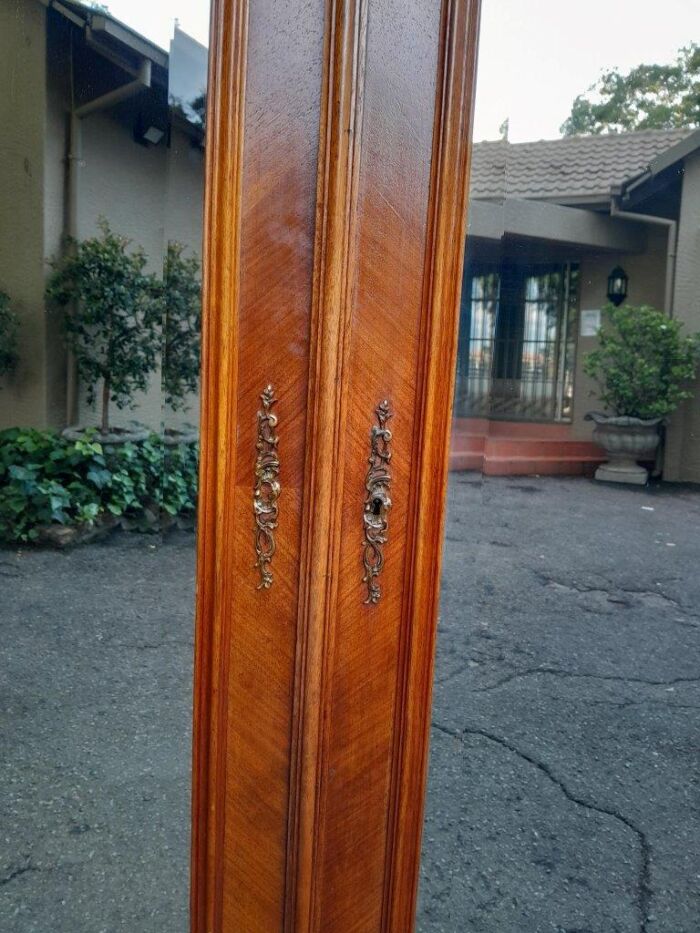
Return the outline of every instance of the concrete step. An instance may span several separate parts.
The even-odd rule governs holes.
[[[516,456],[487,458],[482,455],[450,452],[449,467],[451,471],[474,471],[493,476],[524,475],[591,475],[602,461],[600,456],[590,457],[520,457]]]
[[[463,434],[457,435],[453,434],[451,441],[451,450],[472,453],[484,452],[488,437],[481,435],[471,435]]]
[[[491,437],[524,438],[538,438],[554,440],[558,439],[565,440],[569,439],[571,434],[571,426],[566,423],[556,423],[499,421],[495,420],[489,423],[489,429],[485,432]]]
[[[487,475],[590,475],[605,458],[602,450],[592,442],[571,437],[571,426],[567,424],[552,424],[488,421],[480,419],[458,419],[453,427],[450,455],[450,470],[477,471]]]
[[[564,457],[560,456],[546,457],[511,456],[507,457],[484,458],[483,465],[483,475],[498,476],[539,475],[591,475],[601,461],[601,457]]]
[[[594,458],[604,459],[602,451],[592,442],[569,439],[494,437],[490,436],[486,441],[484,449],[488,458],[521,457],[549,458],[558,456],[562,458]]]
[[[482,471],[484,462],[483,454],[462,452],[451,449],[449,460],[449,467],[450,471]]]

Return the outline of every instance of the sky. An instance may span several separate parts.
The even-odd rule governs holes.
[[[513,142],[559,137],[559,128],[568,115],[574,98],[592,85],[602,72],[616,66],[623,72],[640,63],[663,63],[672,61],[677,50],[691,41],[700,42],[700,2],[694,0],[573,0],[483,0],[474,137],[477,141],[498,138],[500,124],[509,119],[509,139]],[[181,28],[204,44],[208,41],[209,3],[205,0],[105,0],[111,14],[167,49],[176,17]]]

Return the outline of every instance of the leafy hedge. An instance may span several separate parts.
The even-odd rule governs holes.
[[[87,435],[84,440],[70,441],[55,433],[28,429],[11,429],[0,432],[0,540],[12,543],[38,541],[47,536],[47,530],[59,526],[87,531],[100,525],[120,522],[140,530],[160,530],[177,516],[193,514],[196,506],[198,449],[196,444],[165,445],[161,436],[153,434],[147,440],[119,445],[102,445]]]
[[[649,306],[633,306],[625,304],[618,307],[608,304],[605,309],[605,321],[598,334],[598,348],[588,353],[584,360],[584,372],[598,381],[601,388],[600,399],[608,410],[619,416],[628,416],[644,419],[664,418],[673,412],[682,401],[694,396],[690,385],[695,376],[700,355],[700,335],[683,335],[681,322],[669,318],[666,313]]]

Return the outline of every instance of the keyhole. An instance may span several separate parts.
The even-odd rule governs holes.
[[[382,504],[382,500],[378,498],[374,498],[372,501],[372,513],[374,516],[378,516],[381,514]]]

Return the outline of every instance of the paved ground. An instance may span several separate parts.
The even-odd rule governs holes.
[[[581,479],[479,479],[467,474],[453,478],[450,496],[419,928],[422,933],[693,933],[700,929],[700,571],[700,493],[630,490],[596,486]],[[0,929],[5,933],[186,933],[193,556],[191,535],[179,534],[164,543],[132,535],[68,552],[0,552],[0,696]]]
[[[603,487],[582,479],[479,479],[465,473],[454,480],[450,493],[424,858],[420,929],[425,933],[698,933],[700,926],[700,494]]]
[[[193,537],[183,534],[158,547],[152,538],[129,534],[67,552],[0,553],[1,684],[0,755],[0,931],[13,933],[186,933],[188,888],[190,711],[192,669]]]

